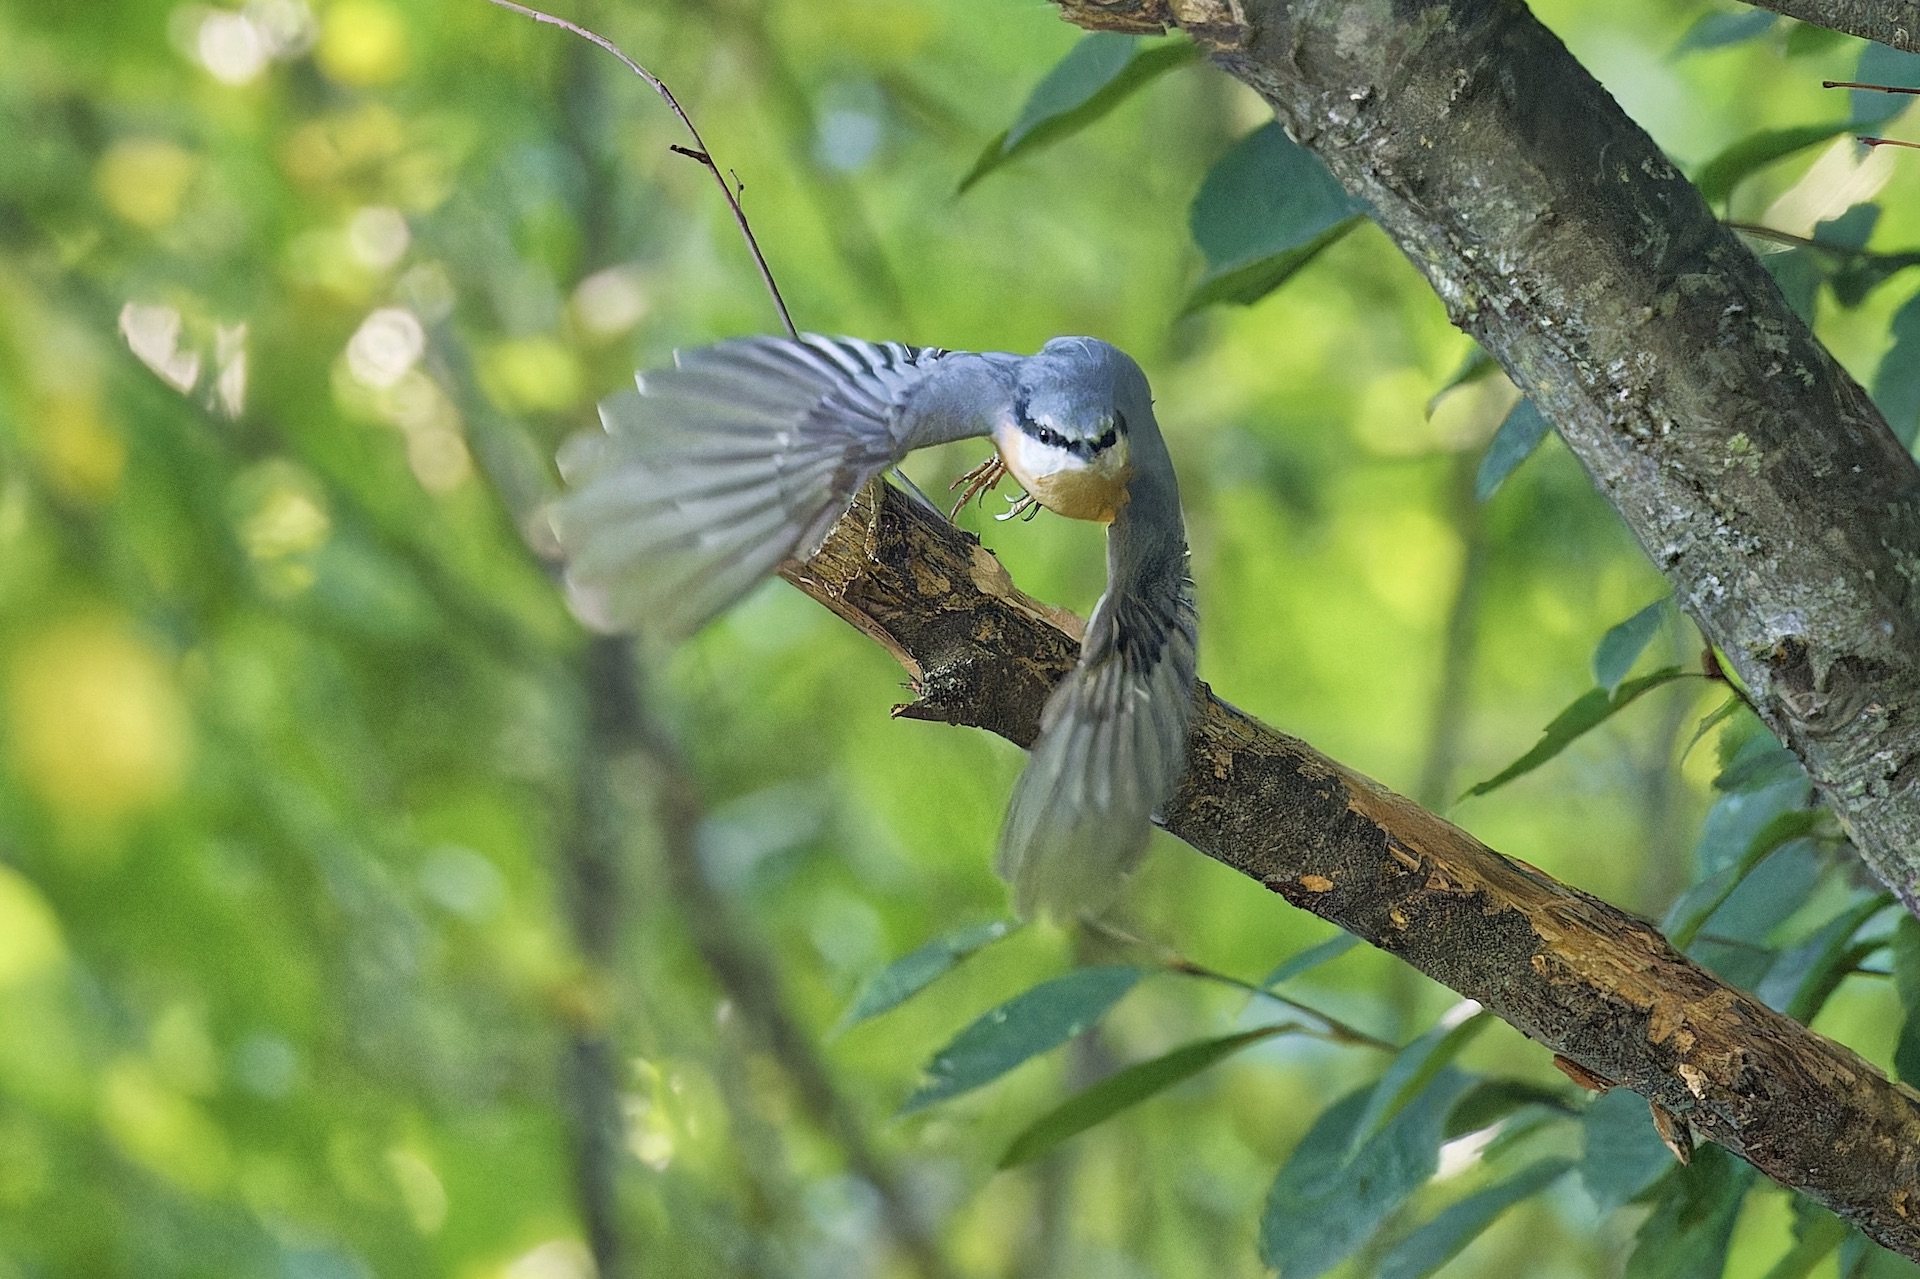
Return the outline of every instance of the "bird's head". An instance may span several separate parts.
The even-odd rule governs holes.
[[[994,438],[1004,463],[1017,481],[1044,506],[1067,517],[1110,522],[1126,499],[1127,485],[1133,471],[1128,422],[1152,411],[1145,377],[1131,359],[1112,345],[1090,338],[1056,338],[1022,364],[1013,403],[996,428]]]

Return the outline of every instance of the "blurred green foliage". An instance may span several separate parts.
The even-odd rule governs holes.
[[[1288,975],[1287,992],[1333,1019],[1264,1040],[1011,1172],[994,1165],[1034,1118],[1125,1064],[1272,1021],[1232,982],[1147,977],[1087,1036],[955,1101],[896,1118],[934,1051],[982,1013],[1077,965],[1143,961],[1139,945],[1036,928],[930,952],[893,1011],[828,1034],[887,961],[1005,913],[989,854],[1019,753],[986,736],[887,717],[902,677],[881,651],[777,583],[680,652],[642,654],[644,729],[606,758],[603,685],[541,562],[549,456],[602,396],[677,346],[774,326],[734,229],[660,103],[597,50],[475,0],[251,0],[242,8],[151,0],[0,7],[0,808],[0,1276],[586,1276],[592,1268],[582,1206],[580,1045],[605,1042],[615,1123],[611,1218],[637,1274],[1259,1275],[1261,1252],[1426,1273],[1522,1194],[1545,1187],[1459,1253],[1452,1274],[1614,1275],[1641,1232],[1704,1273],[1757,1274],[1801,1239],[1827,1273],[1886,1261],[1713,1156],[1662,1180],[1643,1109],[1617,1096],[1573,1122],[1546,1056],[1497,1023],[1381,1116],[1376,1143],[1418,1128],[1439,1172],[1356,1206],[1325,1184],[1388,1061],[1366,1038],[1417,1044],[1453,997],[1365,947]],[[732,173],[803,328],[1019,352],[1063,332],[1107,336],[1147,366],[1189,505],[1207,679],[1227,698],[1434,806],[1503,767],[1588,688],[1594,645],[1664,586],[1552,438],[1481,507],[1473,479],[1517,393],[1487,376],[1426,402],[1471,352],[1413,269],[1368,225],[1325,245],[1266,301],[1176,318],[1210,265],[1188,235],[1208,170],[1264,120],[1252,95],[1198,63],[1148,77],[1085,130],[1022,149],[961,199],[954,188],[1078,35],[1026,0],[641,0],[574,7],[672,84]],[[1716,901],[1694,953],[1887,1065],[1903,1018],[1883,947],[1891,928],[1809,820],[1788,818],[1808,796],[1748,717],[1682,758],[1690,734],[1726,691],[1689,678],[1653,690],[1530,775],[1451,814],[1495,846],[1638,912]],[[1855,71],[1861,46],[1777,22],[1714,27],[1673,53],[1704,5],[1543,0],[1538,11],[1690,172],[1764,130],[1810,129],[1847,111],[1817,84]],[[1725,177],[1728,216],[1801,238],[1871,202],[1870,239],[1809,253],[1804,298],[1841,361],[1911,419],[1917,373],[1881,356],[1915,283],[1892,257],[1920,243],[1920,164],[1839,139]],[[1217,974],[1253,980],[1329,929],[1167,840],[1129,892],[1125,928]],[[969,515],[1028,591],[1084,611],[1102,586],[1099,531],[1052,520],[1004,526]],[[1290,1233],[1287,1199],[1346,1204],[1346,1250]],[[856,1164],[864,1139],[934,1235],[934,1261]],[[1640,669],[1692,663],[1698,638],[1663,617]],[[1466,1072],[1489,1076],[1471,1132],[1443,1127]],[[754,990],[708,963],[721,942],[767,960]],[[978,459],[951,448],[912,465],[930,491]],[[672,870],[676,820],[697,850],[700,892]],[[806,1063],[822,1059],[841,1109],[825,1120]],[[700,801],[659,821],[673,768]]]

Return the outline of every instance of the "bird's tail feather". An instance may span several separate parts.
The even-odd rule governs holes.
[[[563,449],[558,462],[570,491],[551,506],[550,519],[567,559],[567,583],[576,610],[589,624],[606,630],[638,629],[672,640],[688,635],[748,592],[785,559],[812,555],[862,485],[895,460],[888,415],[901,392],[922,374],[916,363],[937,351],[811,336],[798,340],[743,338],[683,353],[674,368],[643,373],[638,391],[614,396],[600,406],[604,432],[579,436]]]

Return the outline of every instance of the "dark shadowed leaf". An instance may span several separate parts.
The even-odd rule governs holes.
[[[1880,206],[1870,203],[1859,203],[1851,206],[1838,217],[1817,222],[1812,237],[1822,245],[1857,251],[1863,251],[1877,224],[1881,213]]]
[[[1761,10],[1745,10],[1740,12],[1709,12],[1695,21],[1673,50],[1674,56],[1729,46],[1758,38],[1771,30],[1777,21],[1777,15]]]
[[[1433,394],[1426,405],[1426,416],[1430,419],[1441,401],[1452,391],[1490,376],[1499,370],[1499,366],[1484,349],[1476,344],[1459,366]]]
[[[1898,439],[1910,449],[1920,429],[1920,295],[1905,303],[1894,316],[1891,327],[1893,343],[1879,364],[1872,381],[1872,396]]]
[[[1490,442],[1475,479],[1475,497],[1482,502],[1490,500],[1507,478],[1535,451],[1551,427],[1530,398],[1522,397],[1507,414]]]
[[[1762,255],[1761,262],[1780,289],[1789,306],[1804,322],[1811,324],[1814,320],[1819,287],[1826,277],[1826,260],[1815,251],[1803,247]]]
[[[1848,974],[1860,957],[1854,948],[1853,937],[1871,918],[1892,903],[1890,894],[1876,894],[1842,912],[1807,940],[1780,955],[1754,993],[1766,1003],[1802,1023],[1810,1022],[1842,979]]]
[[[1163,74],[1198,58],[1198,47],[1185,40],[1143,42],[1136,37],[1098,31],[1083,38],[1038,84],[1011,127],[988,145],[957,189],[962,193],[991,172],[1016,157],[1074,134],[1102,118],[1128,97]]]
[[[997,1166],[1004,1169],[1030,1162],[1055,1146],[1126,1109],[1197,1074],[1244,1047],[1296,1028],[1283,1023],[1210,1040],[1193,1042],[1150,1060],[1132,1065],[1067,1100],[1035,1121],[1013,1139]]]
[[[1755,133],[1731,145],[1701,168],[1695,177],[1695,185],[1709,202],[1717,203],[1725,200],[1746,177],[1779,160],[1848,131],[1853,126],[1850,120],[1839,120],[1825,123],[1794,126]]]
[[[1593,688],[1566,708],[1547,726],[1539,743],[1499,774],[1470,788],[1462,798],[1483,795],[1539,767],[1560,753],[1575,740],[1650,690],[1687,675],[1680,668],[1670,667],[1645,676],[1623,682],[1609,695],[1605,689]]]
[[[1876,42],[1868,42],[1863,45],[1853,78],[1857,82],[1920,89],[1920,55],[1904,52]],[[1853,119],[1856,123],[1874,125],[1883,123],[1902,113],[1914,101],[1910,96],[1851,89],[1849,95]]]
[[[1271,1187],[1261,1219],[1260,1248],[1263,1260],[1289,1279],[1315,1279],[1340,1263],[1369,1240],[1386,1218],[1429,1178],[1436,1167],[1447,1113],[1472,1083],[1472,1077],[1450,1067],[1379,1133],[1349,1158],[1353,1134],[1369,1106],[1372,1087],[1352,1092],[1324,1112],[1298,1144]]]
[[[1490,1126],[1526,1106],[1541,1106],[1567,1114],[1581,1114],[1569,1101],[1565,1091],[1515,1079],[1489,1079],[1477,1084],[1454,1105],[1447,1118],[1445,1135],[1449,1140]]]
[[[1312,969],[1339,957],[1360,944],[1360,940],[1351,934],[1343,933],[1338,936],[1308,948],[1290,957],[1277,966],[1261,983],[1262,988],[1272,988],[1299,976]]]
[[[1663,1184],[1652,1213],[1640,1229],[1625,1271],[1627,1279],[1719,1279],[1725,1267],[1727,1250],[1741,1201],[1754,1176],[1753,1169],[1716,1146],[1704,1145],[1697,1151],[1691,1164],[1674,1168]]]
[[[1571,1160],[1545,1159],[1450,1206],[1395,1247],[1385,1258],[1377,1271],[1378,1279],[1425,1279],[1459,1254],[1509,1208],[1548,1187],[1573,1167]]]
[[[1896,925],[1892,949],[1894,980],[1905,1015],[1905,1019],[1895,1052],[1894,1061],[1898,1078],[1910,1084],[1920,1083],[1920,920],[1904,915]]]
[[[1591,663],[1596,683],[1611,694],[1625,677],[1667,617],[1671,608],[1671,597],[1664,597],[1646,606],[1624,621],[1614,626],[1602,637],[1594,652]]]
[[[1920,1266],[1885,1249],[1856,1230],[1850,1230],[1840,1247],[1839,1270],[1844,1279],[1920,1279]]]
[[[1713,784],[1716,790],[1733,793],[1758,791],[1805,777],[1805,773],[1797,758],[1768,732],[1762,731],[1746,739],[1723,765]]]
[[[984,1085],[1036,1055],[1047,1051],[1086,1030],[1134,986],[1142,972],[1130,966],[1105,966],[1078,970],[1033,988],[982,1015],[936,1054],[926,1069],[926,1079],[905,1102],[900,1113],[908,1113]]]
[[[1714,914],[1754,869],[1768,856],[1785,845],[1812,832],[1823,818],[1820,810],[1797,810],[1779,814],[1753,835],[1736,861],[1691,887],[1669,910],[1663,929],[1674,946],[1685,949]]]
[[[1616,1088],[1593,1100],[1583,1116],[1584,1150],[1580,1165],[1582,1181],[1602,1213],[1607,1213],[1637,1198],[1674,1165],[1674,1159],[1655,1130],[1645,1098],[1629,1089]]]
[[[1268,123],[1234,144],[1206,176],[1190,210],[1190,229],[1206,261],[1206,274],[1187,302],[1188,311],[1215,301],[1251,302],[1271,291],[1320,251],[1359,222],[1366,209],[1340,186],[1317,157],[1289,139],[1277,123]]]
[[[1367,1109],[1355,1127],[1351,1144],[1355,1151],[1371,1140],[1429,1085],[1492,1020],[1492,1014],[1480,1009],[1452,1026],[1437,1026],[1398,1052],[1373,1090]]]
[[[995,921],[954,932],[929,942],[891,964],[868,982],[842,1019],[843,1029],[892,1009],[918,993],[970,955],[1009,934],[1015,926],[1006,921]]]
[[[1797,1195],[1794,1202],[1796,1221],[1796,1243],[1766,1273],[1763,1279],[1805,1279],[1821,1261],[1843,1243],[1852,1232],[1850,1227],[1834,1214]]]

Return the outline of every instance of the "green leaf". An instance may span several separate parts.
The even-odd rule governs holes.
[[[1544,1159],[1503,1180],[1455,1203],[1406,1238],[1385,1257],[1377,1271],[1378,1279],[1425,1279],[1453,1259],[1511,1207],[1545,1189],[1575,1166],[1569,1159]]]
[[[1832,1213],[1798,1196],[1795,1203],[1796,1215],[1800,1215],[1804,1209],[1811,1209],[1800,1220],[1795,1245],[1767,1271],[1763,1279],[1804,1279],[1823,1260],[1846,1240],[1851,1231],[1851,1227]]]
[[[1488,1127],[1527,1106],[1541,1106],[1567,1114],[1581,1114],[1569,1101],[1565,1091],[1517,1079],[1497,1078],[1481,1081],[1456,1103],[1446,1119],[1445,1136],[1450,1140]]]
[[[1617,688],[1663,623],[1671,607],[1671,597],[1662,597],[1613,627],[1602,637],[1593,654],[1592,667],[1596,683],[1610,694]]]
[[[1250,305],[1272,292],[1305,267],[1321,252],[1363,222],[1365,218],[1354,216],[1334,225],[1307,243],[1207,278],[1197,285],[1182,306],[1181,314],[1185,315],[1215,304]]]
[[[1078,970],[1035,987],[983,1014],[936,1054],[926,1069],[926,1079],[900,1108],[903,1115],[965,1093],[990,1082],[1028,1060],[1082,1033],[1124,996],[1141,977],[1141,970],[1128,966],[1104,966]]]
[[[1549,424],[1530,398],[1522,397],[1502,421],[1489,444],[1475,480],[1475,498],[1482,503],[1490,500],[1504,482],[1538,447],[1550,430]]]
[[[1909,1084],[1920,1083],[1920,920],[1902,915],[1895,928],[1892,950],[1893,969],[1895,986],[1905,1014],[1905,1019],[1895,1051],[1894,1062],[1898,1078]]]
[[[1037,85],[1011,127],[988,144],[957,189],[962,194],[984,177],[1018,156],[1066,138],[1101,119],[1132,94],[1168,72],[1198,58],[1198,47],[1184,39],[1146,43],[1135,37],[1099,31],[1083,38]]]
[[[1841,980],[1851,971],[1858,958],[1851,943],[1857,931],[1892,902],[1890,894],[1880,893],[1863,900],[1836,916],[1806,941],[1781,955],[1754,993],[1763,1001],[1802,1024],[1810,1023]]]
[[[1731,757],[1724,761],[1722,769],[1712,783],[1716,790],[1733,793],[1758,791],[1805,776],[1804,769],[1794,755],[1777,741],[1769,731],[1762,731],[1743,741]]]
[[[868,982],[841,1020],[841,1029],[847,1028],[892,1009],[927,987],[970,955],[1009,934],[1015,926],[1007,921],[995,921],[954,932],[929,942],[892,963]]]
[[[1472,1083],[1470,1075],[1449,1068],[1369,1142],[1354,1152],[1351,1139],[1371,1102],[1372,1086],[1352,1092],[1322,1113],[1279,1172],[1269,1192],[1260,1222],[1261,1258],[1289,1279],[1315,1279],[1354,1254],[1436,1169],[1447,1112]]]
[[[1915,295],[1895,313],[1891,326],[1893,344],[1882,359],[1872,379],[1872,398],[1903,445],[1911,448],[1920,429],[1920,295]]]
[[[1840,120],[1757,132],[1731,145],[1703,166],[1695,177],[1695,185],[1709,203],[1724,202],[1745,178],[1772,163],[1852,129],[1852,120]]]
[[[1745,703],[1737,694],[1730,694],[1727,700],[1701,720],[1680,757],[1684,760],[1707,733],[1744,707]]]
[[[1715,1145],[1700,1146],[1691,1164],[1674,1168],[1666,1179],[1652,1213],[1636,1235],[1636,1246],[1625,1270],[1626,1279],[1720,1279],[1741,1201],[1755,1176],[1752,1169]]]
[[[1492,375],[1499,370],[1498,364],[1483,348],[1476,344],[1469,352],[1463,361],[1429,399],[1426,406],[1425,415],[1430,419],[1443,399],[1454,390]]]
[[[1844,1279],[1915,1279],[1920,1276],[1920,1266],[1882,1247],[1857,1230],[1850,1230],[1840,1247],[1839,1270]]]
[[[1904,52],[1876,42],[1863,44],[1853,79],[1859,82],[1897,87],[1920,88],[1920,55]],[[1852,89],[1849,93],[1853,122],[1863,125],[1880,125],[1901,114],[1914,101],[1911,96]]]
[[[1263,989],[1270,989],[1299,976],[1312,969],[1339,957],[1360,944],[1360,939],[1351,934],[1343,933],[1333,938],[1308,948],[1288,958],[1275,968],[1260,984]]]
[[[1453,1026],[1438,1026],[1418,1038],[1397,1054],[1373,1090],[1367,1109],[1355,1127],[1351,1145],[1356,1151],[1371,1140],[1429,1085],[1492,1020],[1491,1013],[1480,1009]]]
[[[1547,726],[1539,743],[1499,774],[1470,788],[1462,798],[1484,795],[1514,779],[1534,770],[1560,753],[1577,738],[1603,722],[1648,691],[1685,676],[1686,672],[1674,666],[1623,683],[1610,694],[1600,687],[1590,690],[1565,709]]]
[[[1819,285],[1827,278],[1826,266],[1818,252],[1806,247],[1800,247],[1781,252],[1763,254],[1759,260],[1781,291],[1791,310],[1807,324],[1814,323]]]
[[[1816,809],[1791,811],[1776,815],[1752,837],[1736,862],[1691,887],[1669,910],[1663,930],[1675,947],[1684,950],[1718,909],[1761,862],[1781,847],[1812,832],[1822,819],[1822,811]]]
[[[1709,12],[1694,22],[1672,51],[1675,57],[1692,52],[1720,48],[1756,39],[1770,31],[1778,20],[1775,14],[1759,10],[1748,10],[1740,12]]]
[[[1073,1096],[1029,1125],[1015,1137],[999,1161],[998,1168],[1006,1169],[1030,1162],[1058,1145],[1122,1111],[1201,1072],[1244,1047],[1296,1028],[1286,1024],[1276,1024],[1237,1034],[1186,1044],[1161,1056],[1122,1069],[1105,1080]]]
[[[1582,1181],[1601,1212],[1606,1214],[1637,1198],[1674,1166],[1675,1160],[1655,1130],[1645,1098],[1625,1088],[1616,1088],[1595,1099],[1583,1114],[1584,1151],[1580,1166]]]
[[[1312,153],[1290,140],[1277,123],[1268,123],[1237,142],[1218,161],[1203,182],[1190,210],[1190,230],[1206,261],[1206,273],[1187,303],[1187,311],[1216,301],[1251,302],[1271,291],[1328,245],[1355,226],[1367,210],[1347,193]]]

